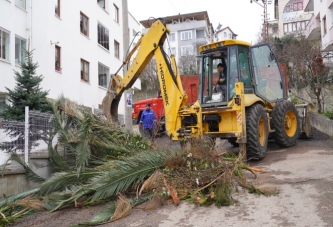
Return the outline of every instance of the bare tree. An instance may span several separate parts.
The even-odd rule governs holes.
[[[179,71],[180,71],[180,74],[185,75],[198,75],[199,73],[199,58],[196,57],[197,52],[196,50],[200,47],[195,43],[191,44],[193,45],[182,47],[181,52],[181,56],[179,57],[177,62]]]
[[[325,58],[331,57],[321,50],[319,41],[306,39],[304,35],[299,34],[297,35],[287,35],[281,38],[274,38],[273,45],[276,54],[280,62],[287,63],[288,67],[289,83],[289,87],[292,88],[296,97],[310,103],[313,101],[307,99],[301,95],[301,91],[307,91],[310,98],[316,100],[318,113],[322,113],[322,102],[323,94],[322,92],[325,85],[331,81],[332,76],[329,72],[329,68],[325,66],[324,61]]]
[[[182,56],[179,58],[178,65],[179,70],[182,75],[197,75],[198,73],[198,64],[197,60],[198,60],[196,56],[194,55],[185,55],[187,56]]]
[[[142,90],[157,90],[158,84],[159,83],[158,80],[156,66],[156,62],[154,58],[152,58],[145,68],[140,76],[141,82]]]

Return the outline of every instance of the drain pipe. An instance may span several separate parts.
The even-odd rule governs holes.
[[[32,50],[32,0],[29,0],[28,18],[27,21],[27,27],[26,31],[27,29],[28,42],[28,46],[27,50],[29,51]]]

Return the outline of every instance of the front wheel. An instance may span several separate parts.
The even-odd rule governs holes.
[[[298,113],[294,104],[288,101],[284,101],[282,102],[278,102],[273,109],[272,114],[272,129],[274,129],[273,137],[276,143],[281,147],[287,147],[294,146],[299,136],[299,132],[300,130],[299,126]]]
[[[255,104],[246,110],[246,123],[247,145],[247,159],[254,159],[259,160],[265,157],[268,141],[268,122],[266,112],[261,104]]]

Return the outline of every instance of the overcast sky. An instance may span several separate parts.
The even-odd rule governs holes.
[[[250,4],[250,0],[127,0],[129,12],[139,21],[146,20],[150,17],[162,17],[195,12],[207,11],[210,20],[215,30],[220,22],[225,27],[229,26],[234,33],[238,34],[237,39],[255,43],[263,23],[263,8],[255,3]],[[274,20],[273,9],[273,4],[268,6],[269,18]]]

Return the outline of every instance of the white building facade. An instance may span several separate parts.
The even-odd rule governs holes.
[[[230,27],[225,27],[220,29],[215,32],[215,41],[219,41],[229,39],[237,39],[237,37],[238,35],[233,32]]]
[[[176,57],[177,63],[180,57],[190,55],[198,55],[198,47],[200,46],[214,41],[214,30],[210,22],[207,11],[198,12],[186,14],[182,14],[171,16],[165,17],[163,18],[165,23],[170,29],[170,33],[168,37],[168,41],[164,42],[164,48],[167,54],[174,54]],[[146,20],[144,21],[140,21],[144,28],[143,33],[147,32],[153,20]]]
[[[306,32],[306,36],[310,39],[317,39],[321,40],[321,49],[324,51],[333,51],[333,0],[304,0],[305,10],[312,12],[312,16],[307,28]]]
[[[274,3],[275,8],[274,13],[274,19],[268,22],[268,34],[274,37],[282,37],[287,34],[305,34],[306,30],[306,27],[310,20],[312,16],[312,12],[306,9],[306,0],[275,0]]]
[[[121,65],[124,57],[123,50],[122,0],[99,0],[95,1],[87,0],[57,0],[53,1],[27,0],[1,0],[0,5],[0,45],[1,49],[0,60],[0,111],[2,111],[6,96],[6,86],[12,90],[15,86],[15,82],[13,70],[20,71],[18,64],[24,57],[22,48],[33,50],[33,61],[38,63],[37,75],[42,74],[44,78],[41,84],[42,90],[49,90],[48,98],[55,99],[62,94],[66,97],[83,105],[95,109],[101,108],[102,101],[106,93],[110,74],[115,73]],[[129,30],[139,30],[140,26],[130,14],[129,18]],[[119,109],[119,114],[124,114],[124,105],[122,100]],[[118,74],[122,76],[122,69]]]

